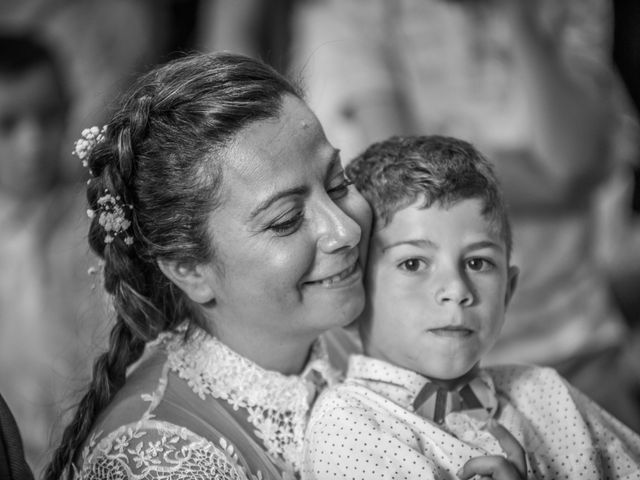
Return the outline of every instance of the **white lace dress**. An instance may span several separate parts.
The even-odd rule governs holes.
[[[315,344],[309,362],[300,376],[285,376],[277,372],[268,371],[234,352],[216,339],[202,331],[198,331],[185,343],[181,334],[166,334],[147,348],[144,358],[128,376],[126,385],[116,396],[100,418],[78,461],[75,478],[84,480],[147,479],[297,479],[301,461],[304,430],[308,419],[309,405],[319,387],[336,382],[337,374],[329,365],[324,344],[320,341]]]

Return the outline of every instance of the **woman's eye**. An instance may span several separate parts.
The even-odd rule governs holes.
[[[424,269],[428,266],[424,260],[416,258],[412,258],[404,261],[399,264],[399,268],[406,271],[411,272],[416,272]]]
[[[303,212],[300,212],[295,215],[289,219],[272,224],[269,228],[271,230],[279,236],[285,236],[289,235],[293,233],[298,229],[301,224],[303,220]]]
[[[341,181],[338,185],[331,186],[326,190],[333,199],[341,199],[347,195],[349,190],[349,186],[354,183],[346,178],[342,177]]]
[[[494,265],[493,263],[485,259],[481,258],[471,258],[466,261],[467,269],[474,271],[485,271],[493,267]]]

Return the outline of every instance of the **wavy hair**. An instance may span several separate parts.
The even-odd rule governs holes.
[[[491,163],[469,143],[456,138],[436,135],[424,136],[395,136],[372,145],[350,162],[346,169],[346,174],[372,206],[376,222],[383,226],[389,223],[396,212],[421,199],[423,208],[427,208],[436,203],[447,206],[466,199],[477,198],[483,202],[482,214],[496,226],[510,254],[512,247],[512,231],[503,194]]]
[[[99,199],[107,192],[132,208],[124,208],[129,223],[127,239],[119,235],[105,241],[106,233],[97,215],[92,219],[88,237],[90,247],[104,262],[104,288],[111,295],[116,314],[115,323],[110,335],[108,350],[95,361],[91,382],[44,474],[44,479],[53,480],[72,473],[71,466],[99,414],[124,384],[127,367],[140,358],[146,343],[165,331],[172,331],[187,319],[193,325],[205,326],[197,306],[159,270],[158,259],[191,263],[210,261],[214,256],[207,221],[210,213],[220,202],[220,187],[224,174],[221,154],[240,130],[253,122],[278,116],[284,94],[302,96],[292,84],[270,67],[244,56],[218,53],[190,55],[165,64],[140,77],[120,103],[107,127],[104,140],[95,146],[87,159],[91,177],[87,190],[89,209],[100,210]]]

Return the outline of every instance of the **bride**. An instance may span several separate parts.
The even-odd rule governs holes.
[[[327,142],[321,126],[293,86],[269,67],[251,59],[229,54],[202,54],[176,60],[141,77],[104,129],[87,129],[75,149],[90,171],[87,192],[91,222],[88,243],[103,261],[104,288],[111,296],[116,316],[108,351],[95,360],[93,379],[45,473],[46,480],[66,475],[83,479],[141,478],[292,478],[298,473],[306,415],[318,389],[335,381],[320,334],[353,321],[365,305],[361,276],[370,223],[370,207],[344,177],[338,151]]]

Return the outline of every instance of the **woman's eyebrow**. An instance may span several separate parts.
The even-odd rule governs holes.
[[[262,212],[266,210],[273,204],[279,200],[286,197],[296,195],[304,195],[309,189],[305,186],[298,187],[294,187],[277,192],[272,195],[259,204],[252,210],[249,218],[252,219],[254,218]]]
[[[286,197],[296,195],[303,195],[308,192],[308,187],[304,186],[294,187],[277,192],[263,201],[252,210],[249,218],[253,219],[262,212],[266,210],[273,204],[279,200]],[[331,159],[328,164],[326,171],[328,176],[337,168],[342,169],[340,154],[340,150],[334,148],[331,155]]]

